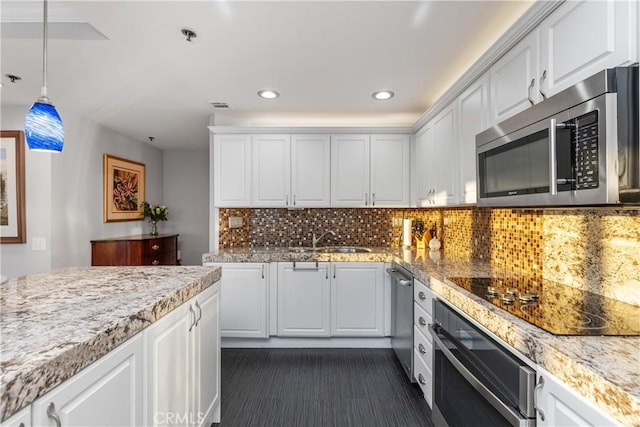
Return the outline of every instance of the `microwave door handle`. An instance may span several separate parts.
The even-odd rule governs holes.
[[[550,194],[555,197],[558,193],[557,186],[557,157],[556,146],[557,148],[556,136],[557,120],[551,117],[549,125],[549,178]]]
[[[436,346],[441,350],[443,354],[454,367],[485,400],[495,409],[513,426],[523,427],[532,425],[530,420],[524,418],[503,402],[465,367],[455,356],[449,349],[440,336],[432,324],[429,330]],[[452,342],[448,340],[450,342],[455,346]]]

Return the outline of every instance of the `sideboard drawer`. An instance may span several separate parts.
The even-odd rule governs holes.
[[[117,266],[164,265],[174,265],[178,264],[177,253],[178,246],[177,243],[178,234],[173,235],[140,235],[91,241],[92,249],[92,266]]]
[[[144,241],[143,246],[143,254],[145,257],[152,256],[156,256],[159,254],[163,254],[172,252],[176,252],[177,238],[155,238],[148,240]]]

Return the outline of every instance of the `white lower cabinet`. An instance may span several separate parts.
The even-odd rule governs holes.
[[[305,262],[283,262],[278,264],[277,304],[278,336],[283,337],[330,337],[330,294],[329,263]]]
[[[268,273],[269,263],[223,263],[217,264],[205,263],[209,266],[218,266],[222,268],[221,286],[221,297],[222,303],[220,309],[221,336],[236,338],[268,338]]]
[[[432,305],[435,294],[425,285],[418,280],[414,280],[414,376],[423,392],[426,401],[430,407],[432,407],[433,381],[433,343],[431,335],[429,331],[429,326],[433,321]]]
[[[143,424],[143,341],[142,334],[138,334],[54,389],[32,403],[31,420],[34,426],[113,426],[135,426]]]
[[[219,297],[218,287],[211,287],[187,302],[151,326],[145,333],[146,363],[146,418],[144,424],[150,426],[179,425],[200,426],[219,421],[220,364]]]
[[[19,411],[13,415],[8,419],[0,423],[0,427],[32,427],[31,418],[31,404]]]
[[[537,407],[539,408],[537,416],[537,427],[553,427],[557,426],[570,427],[603,426],[616,426],[620,424],[615,421],[601,411],[595,408],[593,404],[580,395],[542,368],[538,366],[537,371]]]
[[[384,264],[367,262],[336,262],[331,264],[331,336],[348,336],[352,337],[367,336],[375,336],[380,337],[384,336]]]

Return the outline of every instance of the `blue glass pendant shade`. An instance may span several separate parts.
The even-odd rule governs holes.
[[[57,152],[61,152],[64,144],[64,133],[63,124],[61,119],[53,104],[48,103],[38,100],[33,105],[27,114],[25,121],[25,136],[30,150]]]

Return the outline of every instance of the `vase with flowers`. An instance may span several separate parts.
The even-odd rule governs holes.
[[[157,225],[159,221],[166,221],[167,219],[169,210],[168,207],[159,205],[152,205],[145,201],[143,203],[143,212],[142,214],[143,218],[149,218],[150,224],[151,225],[150,232],[151,235],[158,235],[158,230]]]

